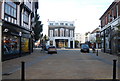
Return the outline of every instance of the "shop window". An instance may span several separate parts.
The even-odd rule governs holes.
[[[27,52],[29,52],[29,39],[27,38],[21,38],[21,49],[22,53]]]
[[[3,36],[3,50],[4,54],[18,54],[19,52],[19,44],[20,46],[19,41],[19,37],[15,36]]]

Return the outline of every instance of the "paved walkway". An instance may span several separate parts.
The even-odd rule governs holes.
[[[38,48],[37,48],[33,50],[35,51],[31,54],[23,57],[22,57],[14,59],[8,60],[9,61],[4,61],[2,64],[3,69],[1,70],[4,72],[2,72],[4,80],[6,76],[16,72],[19,72],[20,74],[21,62],[22,61],[24,61],[26,63],[26,67],[32,67],[32,65],[35,65],[33,64],[38,63],[43,60],[49,57],[50,56],[52,56],[43,51],[39,51],[41,50]],[[92,57],[94,57],[107,63],[111,63],[109,62],[114,59],[119,60],[117,56],[104,53],[100,52],[100,49],[97,57],[96,53],[90,54],[94,56]],[[64,50],[68,50],[66,49],[61,49]],[[78,49],[73,49],[76,50],[80,50]],[[69,49],[69,50],[73,51],[70,49]],[[19,75],[18,77],[20,77]],[[32,74],[32,71],[31,72]]]

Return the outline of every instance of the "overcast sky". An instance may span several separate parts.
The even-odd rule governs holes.
[[[90,31],[90,32],[100,25],[100,23],[99,19],[106,10],[114,0],[39,0],[39,5],[38,14],[40,15],[40,19],[44,25],[43,26],[43,35],[48,34],[48,22],[47,24],[48,19],[51,21],[59,20],[68,21],[75,21],[75,33],[80,33],[84,34],[86,32]]]

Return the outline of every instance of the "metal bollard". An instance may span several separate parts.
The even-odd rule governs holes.
[[[25,62],[22,61],[21,64],[21,81],[25,81]]]
[[[113,80],[116,81],[116,61],[118,60],[113,60]]]
[[[98,48],[97,51],[96,56],[98,56]]]

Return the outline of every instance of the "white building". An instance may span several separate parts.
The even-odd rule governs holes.
[[[50,45],[53,45],[57,47],[58,48],[66,47],[67,48],[74,48],[75,46],[75,44],[74,39],[75,41],[74,32],[75,30],[74,21],[48,21],[48,34],[50,41]]]
[[[75,33],[75,40],[79,41],[79,43],[85,43],[85,35],[80,33]]]

